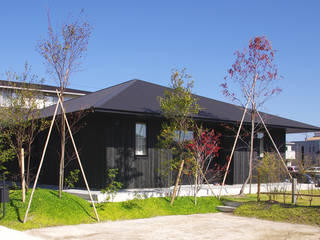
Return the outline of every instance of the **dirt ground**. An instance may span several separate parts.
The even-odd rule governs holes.
[[[241,239],[252,240],[250,239],[261,240],[289,239],[296,240],[320,240],[320,228],[313,226],[284,223],[235,216],[230,214],[219,213],[213,214],[200,214],[181,216],[165,216],[146,219],[128,220],[124,221],[106,222],[94,224],[87,224],[36,229],[26,231],[25,233],[45,239],[80,239],[84,240],[93,239],[97,240],[104,239],[113,239],[117,240],[128,239],[153,239],[157,240],[170,239],[195,239],[236,240]]]

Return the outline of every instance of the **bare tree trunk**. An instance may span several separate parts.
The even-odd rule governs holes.
[[[65,152],[65,143],[66,139],[65,130],[65,119],[63,114],[61,114],[61,150],[60,163],[59,180],[59,198],[61,198],[62,190],[63,190],[64,174],[64,170]],[[61,102],[63,102],[63,95],[61,95]]]
[[[239,194],[243,194],[245,186],[246,186],[250,179],[250,187],[249,192],[251,195],[251,187],[252,171],[253,153],[254,141],[254,137],[255,119],[255,107],[253,104],[251,115],[251,131],[250,148],[249,165],[249,172],[248,176],[246,180],[242,186],[242,187]]]
[[[180,177],[183,169],[184,163],[184,159],[182,159],[182,154],[180,154],[180,165],[178,173],[176,180],[175,186],[174,189],[171,200],[170,204],[172,205],[175,199],[176,195],[177,188],[179,183]]]

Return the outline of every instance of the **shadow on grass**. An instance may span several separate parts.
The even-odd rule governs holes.
[[[83,205],[76,200],[72,198],[69,199],[72,200],[77,206],[78,204],[78,207],[82,209],[85,214],[90,218],[94,220],[96,220],[96,218],[90,214],[87,210],[87,209],[84,208]],[[49,190],[49,193],[58,198],[59,198],[59,193],[56,191],[51,190],[50,192]],[[90,208],[91,207],[93,208],[92,204],[90,204]]]
[[[21,203],[21,199],[14,197],[12,198],[10,198],[10,203],[9,203],[12,208],[14,208],[15,211],[17,216],[18,221],[22,223],[24,221],[21,218],[20,212],[19,209],[21,209],[21,206],[18,205],[21,205],[22,201]],[[4,217],[0,218],[3,219],[3,218]]]
[[[131,200],[131,201],[122,202],[121,205],[124,209],[128,210],[137,209],[142,209],[142,208],[135,200]]]

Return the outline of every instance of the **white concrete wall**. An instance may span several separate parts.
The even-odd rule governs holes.
[[[170,196],[173,190],[173,186],[169,188],[155,188],[133,189],[125,189],[121,190],[115,195],[114,199],[110,199],[107,201],[114,202],[119,202],[136,199],[143,199],[153,197],[163,197]],[[242,186],[243,185],[228,185],[222,187],[218,185],[203,185],[196,196],[218,196],[220,192],[222,196],[238,195]],[[291,190],[291,183],[285,183],[261,184],[261,188],[260,192],[267,192],[274,189],[289,191]],[[194,196],[194,187],[191,185],[182,185],[179,191],[179,196]],[[64,191],[66,192],[77,195],[87,200],[90,200],[88,193],[86,190],[69,189]],[[107,200],[108,195],[104,194],[99,191],[92,191],[94,201],[99,202],[103,202]],[[297,189],[300,190],[307,190],[312,188],[315,189],[315,186],[312,184],[298,184]],[[257,184],[252,184],[252,192],[254,195],[257,191]],[[249,194],[249,185],[247,185],[244,192],[245,194]],[[212,190],[214,193],[213,195]]]

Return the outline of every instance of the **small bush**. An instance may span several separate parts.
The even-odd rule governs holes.
[[[122,188],[123,184],[120,182],[116,181],[116,178],[118,173],[118,169],[117,168],[115,169],[109,169],[107,175],[107,184],[105,188],[100,191],[103,193],[107,193],[107,200],[109,201],[111,197],[111,201],[113,201],[113,200],[120,189]]]

